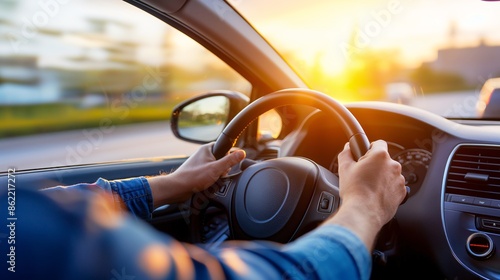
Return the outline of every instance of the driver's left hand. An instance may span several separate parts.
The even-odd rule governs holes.
[[[213,143],[203,145],[192,155],[176,170],[172,173],[167,175],[148,178],[153,197],[153,203],[155,208],[161,205],[173,203],[183,202],[190,198],[194,193],[202,191],[206,189],[215,183],[217,179],[224,175],[235,165],[244,159],[246,155],[243,150],[237,150],[216,161],[212,153],[212,149]]]

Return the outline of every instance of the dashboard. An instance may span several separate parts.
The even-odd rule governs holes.
[[[390,156],[402,165],[404,178],[411,191],[408,201],[400,207],[388,231],[378,237],[383,241],[375,249],[384,259],[383,266],[392,267],[391,271],[410,273],[419,277],[443,277],[456,279],[500,278],[500,179],[500,124],[484,123],[472,125],[449,120],[422,110],[402,105],[375,102],[353,103],[347,106],[363,127],[370,141],[380,139],[387,140]],[[317,110],[301,123],[300,127],[285,138],[278,156],[301,156],[309,158],[333,172],[337,172],[336,157],[348,140],[339,125]]]
[[[388,145],[388,150],[391,157],[402,165],[402,172],[407,184],[412,190],[410,195],[415,194],[420,188],[428,170],[432,157],[433,142],[432,137],[439,133],[430,125],[422,123],[410,118],[390,114],[386,112],[379,112],[375,118],[371,111],[355,110],[353,112],[365,131],[370,141],[381,139],[386,141]],[[307,157],[338,175],[338,167],[337,156],[342,151],[344,144],[349,140],[343,134],[339,125],[325,116],[321,111],[316,111],[303,122],[300,127],[291,137],[288,141],[293,142],[293,146],[284,145],[281,156],[290,155]]]

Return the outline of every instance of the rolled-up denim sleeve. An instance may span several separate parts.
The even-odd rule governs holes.
[[[101,192],[103,191],[112,195],[115,208],[126,209],[136,217],[147,220],[151,218],[151,214],[153,210],[153,202],[152,193],[148,182],[145,177],[138,177],[129,179],[108,181],[108,180],[101,178],[94,183],[83,183],[67,186],[60,186],[42,190],[45,192],[55,192],[78,191],[88,191]]]
[[[110,186],[114,196],[117,199],[121,199],[121,202],[123,202],[127,210],[133,214],[137,217],[147,220],[151,218],[151,214],[153,210],[153,202],[152,193],[147,179],[143,177],[130,179],[109,181]]]

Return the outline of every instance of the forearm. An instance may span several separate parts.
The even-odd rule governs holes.
[[[340,195],[342,203],[337,214],[330,218],[326,223],[339,224],[348,228],[354,232],[365,244],[370,251],[373,247],[376,236],[382,227],[393,218],[396,213],[398,207],[406,194],[405,179],[401,174],[401,166],[399,162],[393,160],[388,152],[387,143],[384,141],[376,141],[371,144],[370,150],[357,161],[353,160],[348,143],[338,157],[339,163],[339,173]]]
[[[173,173],[172,174],[152,177],[147,178],[151,190],[153,201],[153,208],[156,208],[160,206],[173,203],[182,202],[188,199],[195,191],[188,192],[185,187],[182,187],[185,183],[186,180],[179,180],[178,176]]]
[[[327,220],[326,219],[325,224],[338,225],[346,228],[353,232],[365,245],[370,252],[374,246],[376,236],[383,225],[379,218],[369,209],[362,203],[348,203],[342,204],[338,212]]]
[[[126,209],[135,216],[144,219],[149,219],[153,210],[153,200],[151,190],[147,180],[143,177],[136,178],[110,181],[101,178],[93,183],[83,183],[67,186],[61,186],[45,189],[42,191],[55,197],[68,193],[75,193],[82,192],[82,194],[92,192],[96,192],[108,197],[116,209]]]

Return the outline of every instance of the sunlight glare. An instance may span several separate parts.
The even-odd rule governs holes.
[[[139,264],[142,268],[151,278],[156,279],[161,279],[165,277],[170,271],[171,267],[171,261],[168,254],[170,248],[165,245],[161,244],[152,244],[145,248],[141,253],[139,257]]]
[[[234,251],[230,250],[225,250],[221,255],[221,257],[225,262],[227,265],[231,267],[231,269],[238,273],[240,276],[244,277],[248,275],[249,271],[248,267],[245,263]]]

